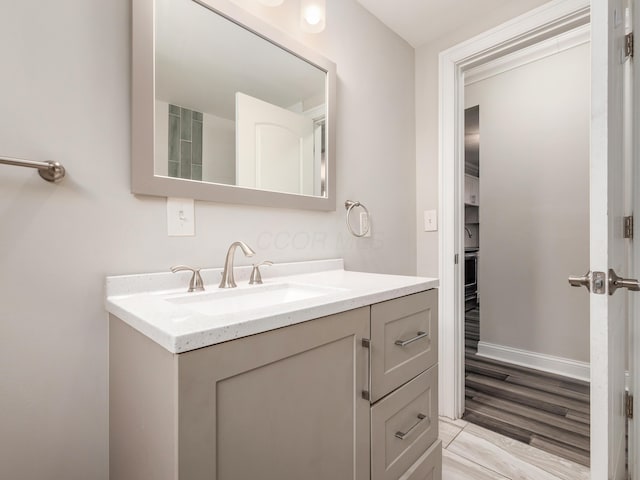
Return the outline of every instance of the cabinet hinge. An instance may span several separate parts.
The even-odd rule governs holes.
[[[633,216],[628,216],[624,217],[624,238],[633,239],[634,220]]]
[[[629,394],[628,390],[626,393],[625,391],[625,415],[627,419],[633,419],[633,395]]]
[[[631,32],[625,35],[625,58],[630,57],[632,58],[634,55],[634,37],[633,32]]]

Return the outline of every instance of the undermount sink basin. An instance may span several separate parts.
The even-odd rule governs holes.
[[[212,291],[171,295],[164,298],[168,302],[184,306],[196,312],[207,315],[219,315],[263,308],[299,301],[339,292],[344,289],[293,283],[277,283],[242,287],[230,289],[219,289]]]

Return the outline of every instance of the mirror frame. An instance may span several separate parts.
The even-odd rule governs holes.
[[[323,197],[262,190],[252,188],[159,176],[154,174],[155,102],[155,0],[132,0],[132,65],[131,162],[131,193],[167,197],[192,198],[198,200],[239,204],[327,211],[336,211],[335,112],[336,108],[336,67],[334,63],[293,39],[283,32],[257,18],[228,0],[191,0],[292,54],[326,72],[326,108],[327,196]]]

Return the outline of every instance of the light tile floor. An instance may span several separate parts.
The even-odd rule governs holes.
[[[590,475],[588,468],[556,456],[462,420],[453,420],[442,417],[439,424],[443,450],[443,480],[588,480]]]

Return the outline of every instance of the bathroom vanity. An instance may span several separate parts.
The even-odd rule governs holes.
[[[217,289],[220,268],[202,271],[207,291],[186,294],[187,274],[150,274],[107,278],[107,308],[110,314],[110,472],[113,480],[211,480],[296,479],[421,480],[441,478],[441,445],[438,439],[437,392],[437,280],[431,279],[344,271],[341,259],[276,265],[263,274],[264,285],[246,285],[250,267],[236,267],[237,289]]]

